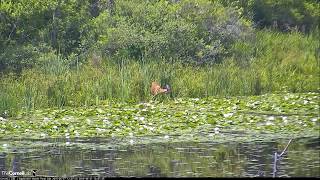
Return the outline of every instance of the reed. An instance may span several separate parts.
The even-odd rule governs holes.
[[[157,81],[162,84],[170,84],[173,92],[168,95],[164,95],[165,99],[180,97],[236,96],[258,95],[269,92],[285,91],[296,92],[319,91],[319,57],[317,53],[319,46],[316,35],[312,34],[308,36],[295,32],[288,34],[265,31],[259,31],[256,36],[257,40],[248,47],[238,52],[246,54],[231,57],[218,64],[199,67],[183,64],[178,61],[173,63],[163,59],[143,59],[139,61],[127,59],[107,59],[103,58],[98,66],[92,63],[93,59],[88,59],[86,64],[71,69],[66,60],[58,56],[52,56],[50,62],[39,68],[24,70],[20,76],[9,74],[1,77],[0,88],[0,115],[9,116],[21,111],[27,111],[42,108],[73,106],[88,106],[102,103],[106,101],[125,101],[134,102],[147,101],[151,99],[150,88],[152,81]],[[242,44],[235,47],[242,48]]]

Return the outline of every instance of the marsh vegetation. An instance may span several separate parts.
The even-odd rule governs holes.
[[[275,139],[303,138],[319,139],[319,115],[320,69],[319,20],[320,12],[319,3],[314,0],[284,0],[277,2],[270,0],[196,0],[68,0],[21,0],[17,1],[3,0],[0,5],[0,136],[3,142],[0,152],[15,153],[20,143],[27,145],[21,138],[34,139],[42,143],[51,138],[61,138],[67,141],[64,146],[73,146],[70,140],[84,139],[93,142],[93,146],[101,146],[92,139],[123,139],[114,143],[129,147],[152,143],[156,143],[155,147],[161,148],[158,143],[176,143],[177,148],[184,143],[190,143],[196,146],[202,146],[200,142],[209,142],[222,143],[219,147],[224,147],[223,142],[236,141],[240,143],[259,142],[279,142]],[[208,174],[210,167],[232,166],[227,158],[205,167],[187,166],[194,173],[200,168],[201,174],[188,174],[192,176],[253,176],[249,171],[239,168],[237,172],[221,171],[228,174]],[[170,92],[153,96],[150,91],[152,81],[170,85]],[[164,176],[189,176],[178,171],[169,171],[167,165],[169,160],[151,168],[156,171],[160,169],[165,171]],[[114,175],[135,176],[147,176],[142,172],[122,172]],[[74,175],[75,171],[63,172],[53,171],[55,175]],[[313,165],[307,176],[320,176],[319,172],[315,172]],[[160,155],[148,150],[147,154],[157,159]],[[2,160],[7,162],[11,162],[11,156],[5,156]],[[301,176],[305,175],[301,172],[284,175]],[[233,145],[222,152],[228,154]],[[171,153],[161,149],[166,155]],[[117,159],[117,163],[127,163]],[[223,155],[210,155],[218,158]],[[28,147],[26,152],[35,147]],[[43,146],[35,146],[41,150]],[[193,158],[201,158],[195,154]],[[42,167],[35,165],[40,171]]]

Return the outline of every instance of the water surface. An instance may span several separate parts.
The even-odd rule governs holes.
[[[200,142],[173,142],[169,141],[143,144],[127,144],[116,146],[123,140],[119,139],[113,139],[93,138],[91,139],[74,139],[70,140],[62,139],[32,140],[15,140],[15,143],[8,144],[8,140],[1,140],[2,148],[0,152],[0,171],[8,171],[19,172],[23,171],[31,175],[33,170],[36,170],[36,175],[41,176],[66,176],[70,177],[89,176],[118,177],[118,176],[133,177],[226,177],[240,177],[273,176],[273,155],[276,151],[280,153],[288,143],[288,139],[265,140],[259,140],[244,142],[216,142],[212,141]],[[277,164],[278,170],[276,176],[281,177],[320,177],[320,151],[319,138],[301,138],[293,139],[288,148],[288,150],[283,159]]]

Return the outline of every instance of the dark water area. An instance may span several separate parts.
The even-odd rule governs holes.
[[[21,145],[18,140],[16,146],[11,145],[7,145],[5,140],[1,140],[0,161],[0,177],[6,177],[15,172],[25,173],[23,174],[16,174],[16,176],[48,176],[71,177],[95,176],[104,177],[220,177],[255,177],[259,176],[268,177],[273,177],[274,158],[273,156],[275,152],[281,153],[289,141],[288,139],[282,139],[263,141],[262,140],[249,142],[180,142],[162,142],[143,144],[130,144],[118,146],[110,146],[110,144],[114,144],[118,142],[111,139],[80,139],[68,141],[51,139],[46,141],[42,140],[29,140],[30,146]],[[314,138],[303,138],[293,139],[288,147],[287,152],[277,164],[277,177],[320,177],[320,140],[318,136]]]

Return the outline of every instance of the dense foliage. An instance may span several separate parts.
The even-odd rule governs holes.
[[[1,23],[0,28],[0,71],[10,71],[14,70],[20,72],[25,68],[32,67],[42,64],[44,60],[51,61],[52,59],[45,59],[40,57],[49,53],[61,54],[70,61],[74,61],[74,56],[80,56],[89,52],[95,52],[107,57],[115,57],[137,59],[145,58],[170,59],[202,63],[218,61],[233,53],[231,46],[237,41],[245,41],[250,43],[252,39],[252,27],[256,26],[263,27],[278,27],[282,30],[289,30],[296,26],[304,32],[318,27],[319,9],[319,3],[311,0],[284,0],[279,2],[254,0],[247,1],[239,0],[216,1],[202,0],[193,1],[189,0],[180,1],[166,0],[139,0],[135,1],[119,0],[89,0],[72,1],[54,0],[21,0],[17,1],[6,0],[1,1],[0,12]],[[83,57],[80,61],[87,61]]]
[[[240,15],[253,20],[256,27],[262,28],[269,27],[282,31],[287,31],[298,30],[305,33],[309,32],[316,28],[319,28],[320,4],[317,0],[283,0],[279,1],[269,0],[219,0],[223,5],[229,7],[231,6],[237,9]]]
[[[19,111],[50,107],[79,106],[93,104],[97,104],[102,100],[143,101],[150,99],[149,90],[150,82],[154,80],[171,84],[173,91],[170,97],[198,97],[234,95],[256,95],[269,92],[279,91],[302,92],[319,90],[319,23],[320,10],[317,0],[284,0],[280,1],[260,0],[119,0],[2,0],[0,6],[0,110],[2,116],[12,115]]]
[[[151,2],[147,1],[120,1],[115,8],[115,12],[112,16],[109,12],[103,12],[91,22],[88,33],[90,42],[83,43],[88,47],[92,47],[96,46],[105,55],[113,57],[118,57],[139,59],[142,58],[177,59],[185,61],[192,60],[199,62],[216,61],[221,57],[229,53],[230,46],[237,40],[243,40],[250,32],[250,22],[237,16],[236,12],[229,8],[224,8],[222,5],[205,0],[195,1],[190,0],[177,3],[170,3],[166,1]]]

